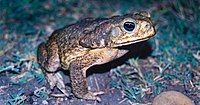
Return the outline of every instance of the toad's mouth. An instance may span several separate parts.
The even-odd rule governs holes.
[[[116,47],[128,45],[140,42],[145,41],[151,38],[149,37],[147,38],[140,39],[129,41],[117,43],[115,43]]]
[[[135,36],[135,38],[131,38],[127,40],[116,42],[114,46],[117,47],[124,46],[136,43],[141,42],[148,40],[154,36],[155,34],[155,30],[154,33],[146,37],[141,38],[141,37],[136,38]]]

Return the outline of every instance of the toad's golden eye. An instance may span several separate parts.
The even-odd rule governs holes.
[[[130,21],[126,21],[128,22],[124,22],[123,25],[124,30],[128,32],[132,32],[135,28],[135,23],[134,23]]]

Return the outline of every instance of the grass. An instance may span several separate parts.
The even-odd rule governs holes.
[[[24,104],[24,103],[27,98],[24,94],[23,96],[23,90],[20,90],[17,94],[12,96],[11,94],[12,99],[8,99],[9,104],[12,105],[20,105]]]
[[[14,54],[13,52],[12,58],[5,61],[8,64],[6,64],[2,66],[0,66],[0,73],[4,72],[8,72],[13,74],[13,76],[11,78],[11,82],[14,84],[25,84],[30,78],[34,78],[40,82],[43,82],[44,84],[45,78],[43,73],[38,71],[39,67],[39,66],[36,61],[33,55],[30,54],[32,53],[26,54]]]
[[[28,98],[29,97],[33,95],[37,97],[45,99],[47,98],[47,94],[46,87],[42,87],[38,89],[33,92],[33,94],[32,93],[27,95],[25,95],[23,91],[25,90],[21,90],[16,94],[10,96],[13,98],[9,99],[8,98],[8,103],[11,105],[21,105],[25,104],[25,102]]]

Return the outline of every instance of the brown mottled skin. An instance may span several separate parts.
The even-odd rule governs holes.
[[[146,12],[139,12],[141,13],[129,14],[122,16],[116,16],[109,18],[103,18],[99,19],[87,18],[76,23],[71,25],[69,25],[52,33],[47,42],[39,45],[38,52],[38,61],[41,67],[45,70],[46,76],[52,90],[55,86],[59,89],[67,96],[68,96],[67,92],[64,85],[62,76],[57,72],[58,68],[62,68],[65,70],[69,70],[72,89],[76,97],[89,100],[98,100],[98,93],[92,92],[88,90],[88,85],[86,79],[86,73],[87,69],[94,65],[102,64],[113,60],[122,56],[129,51],[123,50],[118,49],[119,46],[129,45],[130,44],[140,42],[148,39],[155,35],[155,30],[151,20],[150,19],[150,15]]]

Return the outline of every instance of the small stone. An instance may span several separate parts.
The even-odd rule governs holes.
[[[43,100],[42,103],[44,105],[48,105],[48,102],[45,100]]]
[[[163,92],[154,98],[153,103],[152,105],[195,105],[193,101],[189,98],[183,94],[179,92],[175,91],[166,91],[168,92]]]

